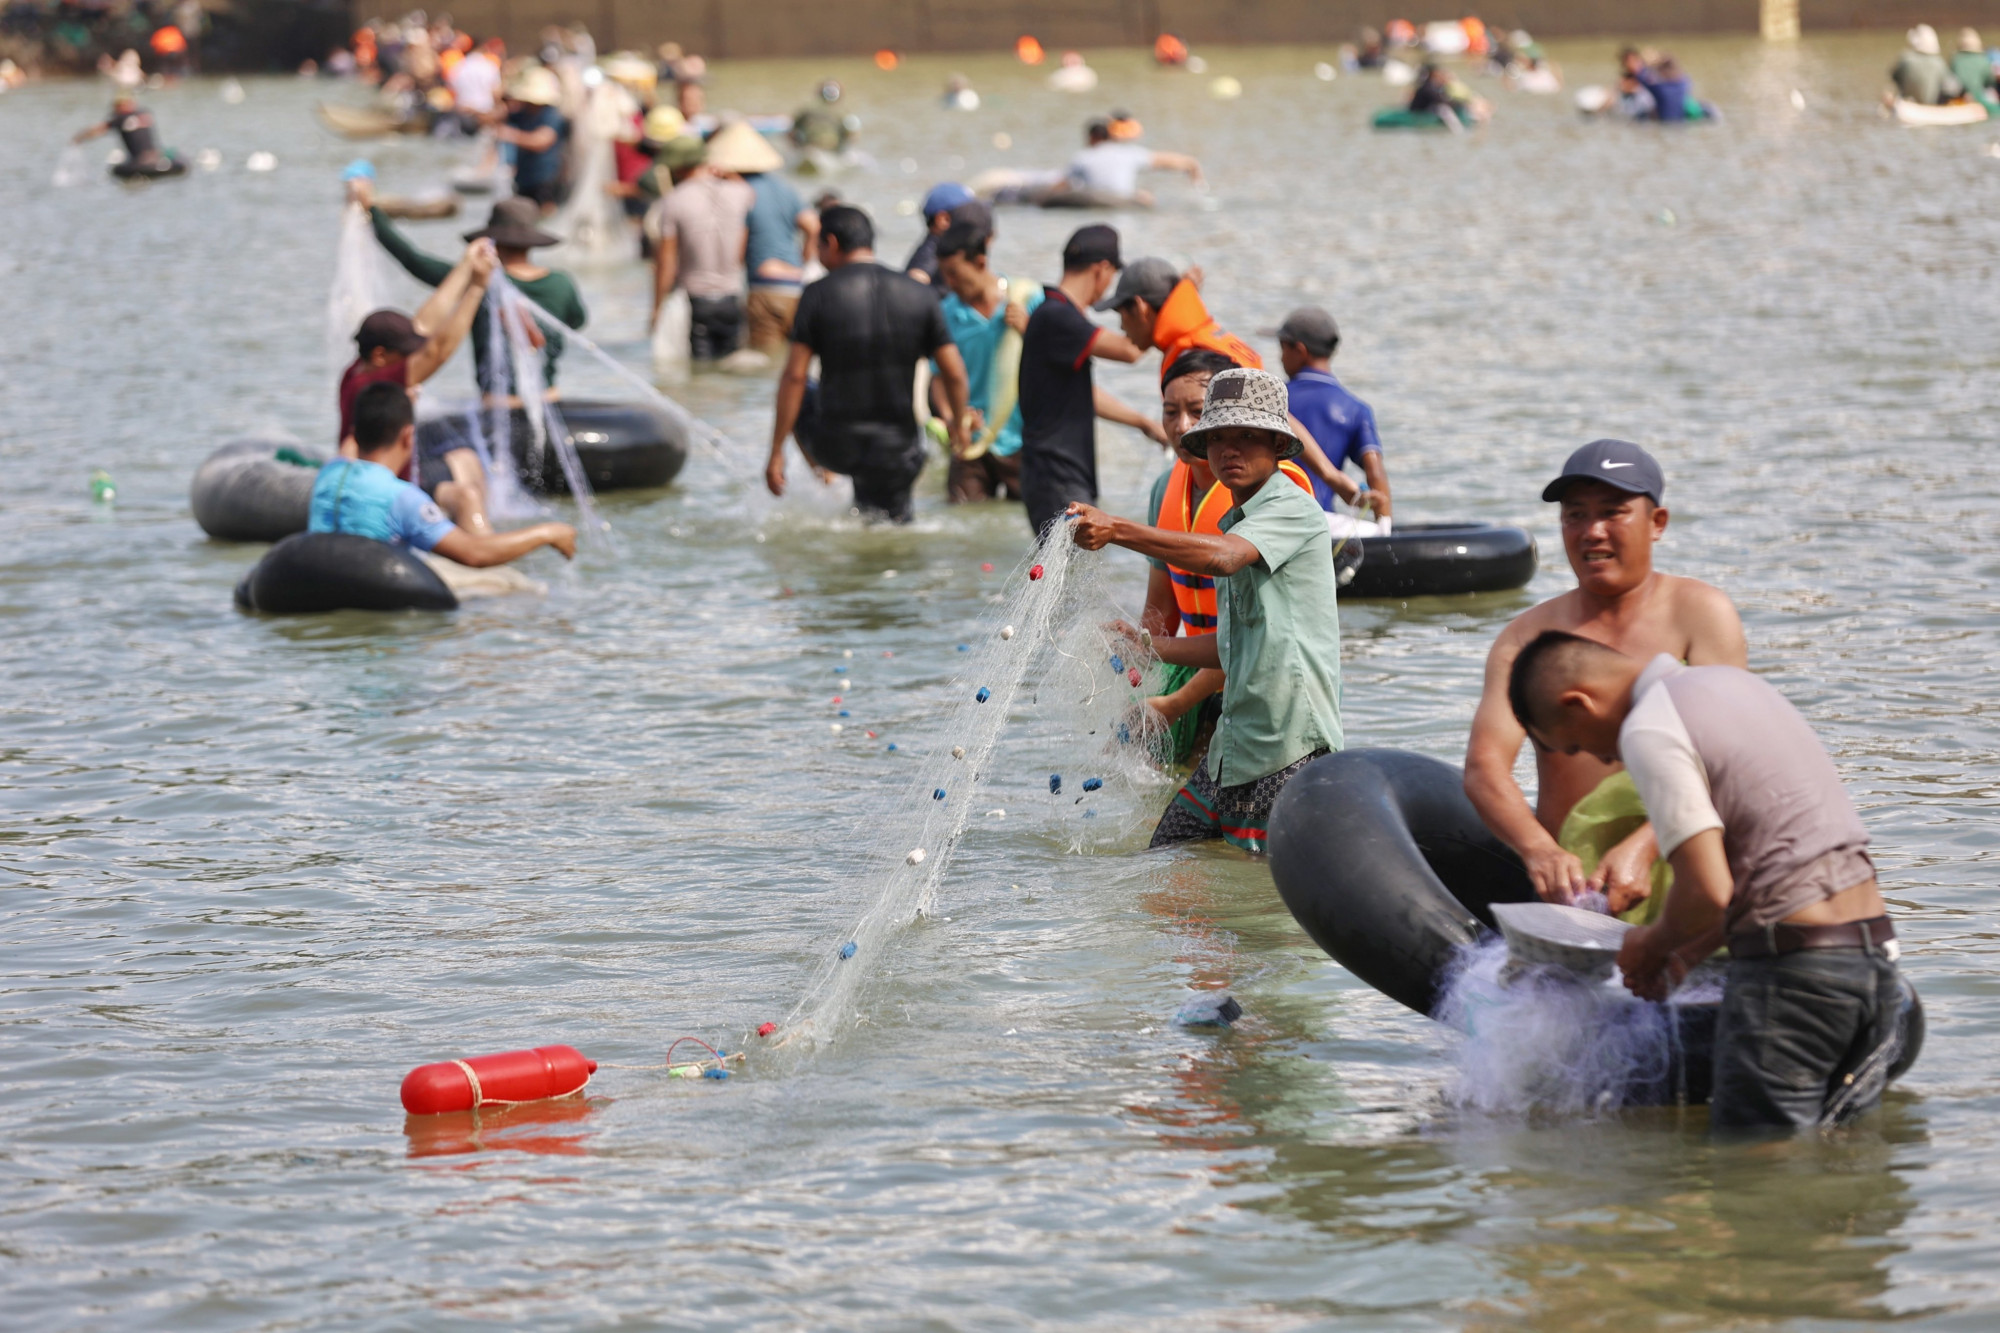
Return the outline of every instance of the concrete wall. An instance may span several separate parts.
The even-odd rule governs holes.
[[[1495,27],[1525,27],[1542,37],[1660,33],[1756,33],[1759,23],[1758,0],[1499,0],[1495,3],[1412,5],[1374,0],[1178,0],[1054,0],[451,0],[448,7],[458,25],[480,34],[498,33],[519,49],[546,24],[583,21],[604,50],[675,40],[714,59],[863,53],[887,46],[903,52],[1006,49],[1022,33],[1032,33],[1047,47],[1145,46],[1164,30],[1201,44],[1332,43],[1348,39],[1363,24],[1379,26],[1398,13],[1419,21],[1470,7]],[[1798,0],[1805,31],[1858,27],[1900,28],[1923,20],[1939,27],[2000,22],[2000,0]],[[360,17],[405,12],[416,0],[358,0]]]

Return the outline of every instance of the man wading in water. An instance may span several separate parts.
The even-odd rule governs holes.
[[[936,361],[951,415],[951,448],[959,455],[968,447],[967,375],[963,361],[949,337],[937,295],[925,285],[875,263],[873,222],[860,209],[838,204],[822,212],[818,255],[829,275],[805,287],[795,314],[789,358],[779,383],[766,481],[771,494],[782,497],[786,487],[784,445],[795,432],[806,458],[819,470],[851,476],[856,510],[903,524],[912,518],[911,491],[926,462],[926,449],[915,406],[916,363],[928,356]],[[814,402],[808,402],[809,368],[817,353],[822,371]]]
[[[1617,960],[1628,988],[1644,999],[1663,1000],[1689,969],[1726,940],[1730,957],[1715,1038],[1711,1125],[1717,1132],[1802,1129],[1844,1121],[1876,1104],[1898,1049],[1901,1001],[1896,942],[1867,850],[1869,838],[1826,753],[1796,709],[1766,682],[1733,665],[1686,667],[1665,652],[1646,660],[1561,631],[1546,631],[1525,645],[1511,664],[1506,690],[1515,721],[1535,738],[1539,752],[1627,765],[1675,874],[1657,925],[1636,927],[1626,935]]]
[[[1507,702],[1507,682],[1515,657],[1530,640],[1550,629],[1580,635],[1643,661],[1662,653],[1694,666],[1746,666],[1747,650],[1740,618],[1724,592],[1696,580],[1656,572],[1652,549],[1668,527],[1663,473],[1648,452],[1626,441],[1600,440],[1574,451],[1542,498],[1561,505],[1562,541],[1579,586],[1519,615],[1497,638],[1486,661],[1483,695],[1473,720],[1465,764],[1465,791],[1488,827],[1520,855],[1540,898],[1563,904],[1590,890],[1603,891],[1613,912],[1656,918],[1667,881],[1653,872],[1660,847],[1630,778],[1616,761],[1585,752],[1561,753],[1537,745],[1538,805],[1531,809],[1512,772],[1526,734]],[[1579,850],[1596,858],[1595,869],[1585,865]]]
[[[1288,780],[1313,759],[1341,746],[1339,637],[1331,535],[1309,488],[1279,474],[1281,461],[1297,456],[1302,446],[1289,427],[1285,384],[1266,371],[1232,368],[1215,374],[1208,386],[1201,419],[1182,439],[1182,447],[1207,463],[1236,503],[1219,519],[1217,535],[1170,531],[1110,517],[1086,504],[1071,504],[1076,544],[1091,551],[1113,543],[1217,580],[1218,625],[1215,634],[1161,640],[1121,622],[1114,629],[1170,665],[1224,670],[1222,713],[1206,758],[1166,809],[1152,839],[1153,846],[1220,837],[1254,854],[1263,852],[1270,808]]]
[[[1093,357],[1133,364],[1144,352],[1122,335],[1098,327],[1086,312],[1111,289],[1120,268],[1118,233],[1108,225],[1094,224],[1076,230],[1065,244],[1061,284],[1044,289],[1044,301],[1029,319],[1024,335],[1018,385],[1023,437],[1020,478],[1028,519],[1039,538],[1072,502],[1093,502],[1097,498],[1095,424],[1098,417],[1134,427],[1164,446],[1167,438],[1159,424],[1094,385],[1090,363]]]
[[[150,171],[166,166],[170,158],[159,149],[155,132],[155,123],[149,112],[140,108],[131,93],[122,91],[115,97],[111,114],[106,121],[88,127],[74,136],[72,142],[78,144],[91,140],[113,131],[119,134],[129,163],[132,167]]]

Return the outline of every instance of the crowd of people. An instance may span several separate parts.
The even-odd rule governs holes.
[[[1294,776],[1344,744],[1335,541],[1395,532],[1388,472],[1374,412],[1331,369],[1342,335],[1328,310],[1300,305],[1271,330],[1278,368],[1216,317],[1204,272],[1157,256],[1128,257],[1114,226],[1078,226],[1055,257],[1006,256],[990,204],[960,182],[940,182],[921,201],[922,239],[900,266],[880,262],[874,219],[838,198],[801,199],[768,139],[740,120],[703,124],[699,98],[635,105],[644,166],[626,181],[651,239],[655,317],[676,289],[689,297],[692,355],[717,360],[749,343],[780,360],[764,481],[782,497],[793,443],[824,485],[845,476],[862,517],[903,524],[937,442],[951,503],[1018,503],[1037,541],[1129,549],[1148,560],[1147,596],[1136,623],[1114,625],[1123,661],[1163,667],[1151,710],[1162,762],[1189,767],[1151,837],[1154,847],[1212,839],[1263,852],[1274,804]],[[1539,495],[1556,507],[1575,587],[1520,614],[1493,641],[1467,746],[1464,789],[1483,821],[1518,854],[1538,897],[1555,903],[1593,902],[1634,924],[1619,960],[1633,992],[1654,999],[1720,946],[1732,954],[1716,1058],[1715,1124],[1726,1129],[1813,1125],[1894,1010],[1894,945],[1859,820],[1802,718],[1749,671],[1746,634],[1727,594],[1653,565],[1669,520],[1664,469],[1639,445],[1606,438],[1577,449]],[[518,159],[542,150],[544,124],[513,124],[517,187],[455,260],[424,253],[375,207],[365,171],[349,183],[388,253],[435,292],[415,315],[379,310],[365,320],[340,391],[340,452],[313,487],[312,528],[362,534],[476,565],[504,562],[545,545],[571,555],[576,534],[563,523],[494,532],[476,455],[448,440],[418,444],[411,399],[468,336],[483,400],[518,407],[556,391],[560,328],[536,329],[543,377],[530,386],[489,360],[486,290],[499,272],[569,329],[586,319],[574,280],[531,259],[556,238],[542,228],[546,200]],[[1098,421],[1127,427],[1164,451],[1142,514],[1118,516],[1099,508]],[[1629,95],[1662,121],[1690,117],[1697,105],[1673,58],[1630,49],[1620,57]],[[1124,402],[1095,381],[1096,361],[1137,364],[1158,353],[1158,407]],[[506,76],[501,105],[552,106],[562,77],[540,59]],[[1085,147],[1129,146],[1117,170],[1200,168],[1116,137],[1106,121]],[[1529,741],[1539,778],[1532,801],[1514,776]],[[636,90],[647,73],[613,58],[606,72]]]

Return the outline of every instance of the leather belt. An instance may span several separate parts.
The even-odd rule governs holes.
[[[1762,958],[1815,949],[1860,948],[1873,952],[1896,937],[1889,917],[1880,916],[1867,920],[1827,925],[1806,925],[1778,923],[1733,934],[1727,940],[1732,958]]]

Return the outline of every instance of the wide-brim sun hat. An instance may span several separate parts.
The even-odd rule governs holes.
[[[507,89],[505,95],[508,99],[539,106],[552,106],[561,100],[561,90],[559,81],[553,72],[543,66],[535,65],[522,69]]]
[[[687,134],[686,119],[677,108],[669,105],[659,105],[648,112],[643,122],[642,139],[657,145],[663,145]]]
[[[1278,376],[1262,370],[1237,367],[1215,373],[1207,388],[1202,415],[1197,424],[1182,437],[1182,446],[1198,457],[1208,457],[1207,434],[1221,429],[1244,428],[1270,431],[1278,437],[1278,459],[1293,459],[1303,452],[1303,444],[1294,433],[1289,416],[1287,386]]]
[[[658,71],[654,62],[631,52],[616,52],[600,61],[600,67],[610,80],[649,92],[657,87]]]
[[[707,142],[707,164],[711,169],[742,174],[757,174],[780,170],[784,165],[784,159],[763,136],[744,121],[735,121],[718,130]]]
[[[490,239],[497,247],[523,250],[560,244],[561,238],[541,229],[539,222],[541,215],[540,206],[533,200],[519,195],[495,203],[484,228],[464,234],[464,240]]]

